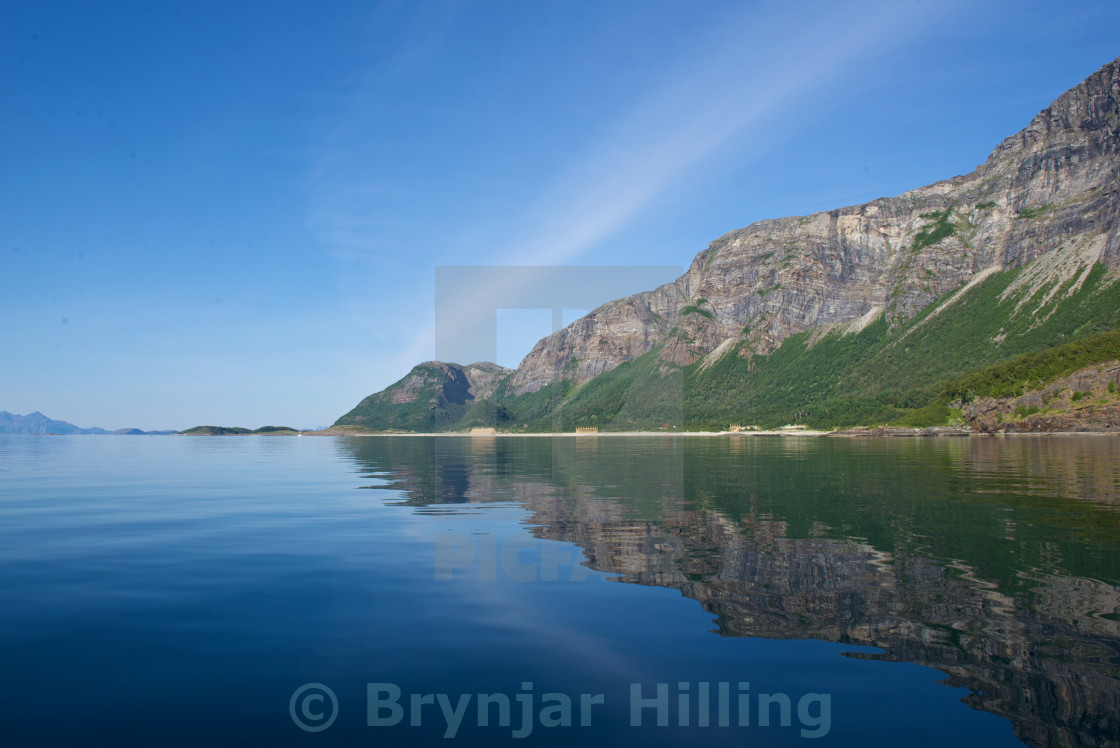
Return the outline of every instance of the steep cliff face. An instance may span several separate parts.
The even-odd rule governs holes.
[[[1024,281],[1039,287],[1075,282],[1098,262],[1116,271],[1120,264],[1120,66],[1120,59],[1102,68],[1035,117],[1025,129],[1001,143],[976,171],[893,197],[813,215],[761,221],[723,236],[697,255],[687,272],[670,285],[608,303],[536,344],[510,380],[511,394],[532,393],[561,378],[580,384],[658,347],[666,366],[688,366],[727,341],[747,341],[744,355],[767,354],[790,335],[816,327],[857,329],[885,315],[893,325],[911,318],[936,298],[987,272],[1033,264]]]
[[[494,393],[505,377],[511,374],[513,370],[488,362],[478,362],[464,366],[461,370],[469,385],[468,393],[472,399],[477,400],[488,398]]]

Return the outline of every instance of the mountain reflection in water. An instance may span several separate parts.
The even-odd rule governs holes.
[[[1120,440],[1108,437],[905,440],[852,440],[750,437],[696,438],[654,437],[480,438],[359,438],[338,440],[339,449],[373,484],[403,493],[409,506],[515,501],[533,513],[528,530],[537,538],[564,541],[581,547],[588,566],[628,583],[676,588],[714,614],[720,636],[810,639],[878,647],[883,653],[853,653],[848,656],[917,663],[944,671],[949,685],[968,688],[967,705],[1007,718],[1021,741],[1034,746],[1117,746],[1120,717]]]

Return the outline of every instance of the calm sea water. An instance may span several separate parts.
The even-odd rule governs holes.
[[[578,745],[1117,746],[1120,721],[1120,440],[1106,437],[921,440],[842,440],[799,438],[492,438],[0,437],[0,711],[3,745]]]

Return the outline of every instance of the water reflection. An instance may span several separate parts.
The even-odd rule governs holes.
[[[374,438],[339,440],[339,448],[375,488],[395,488],[410,506],[515,501],[531,511],[533,536],[577,544],[591,567],[627,583],[675,588],[713,614],[719,635],[829,641],[880,647],[883,653],[855,655],[924,664],[946,673],[948,685],[968,687],[967,705],[1008,718],[1021,741],[1038,746],[1117,746],[1120,716],[1120,441],[1107,438],[1038,438],[930,440],[853,440],[659,437],[655,438]]]

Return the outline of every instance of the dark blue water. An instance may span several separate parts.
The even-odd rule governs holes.
[[[764,438],[574,438],[0,437],[0,713],[4,745],[619,745],[841,745],[845,746],[1116,745],[1120,713],[1120,450],[1115,439],[829,440]],[[479,694],[493,695],[486,726],[480,725]]]

